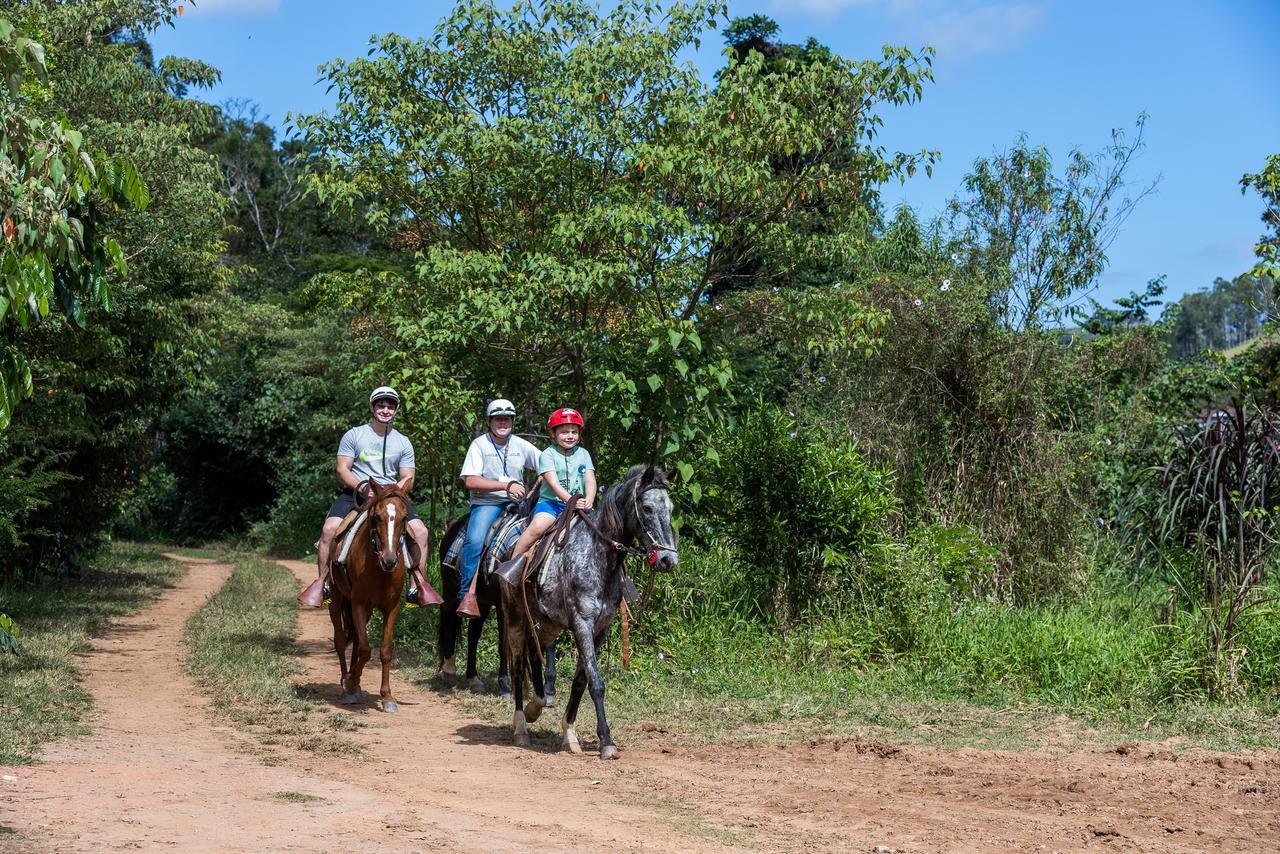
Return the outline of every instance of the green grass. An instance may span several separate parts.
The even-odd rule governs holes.
[[[357,727],[346,715],[320,712],[314,704],[301,697],[289,678],[298,671],[296,580],[288,570],[268,559],[238,554],[230,556],[235,568],[229,580],[187,624],[183,662],[213,702],[214,710],[269,747],[277,745],[324,752],[353,753],[357,744],[341,733]]]
[[[983,600],[913,602],[910,627],[894,626],[895,615],[850,607],[822,609],[784,635],[775,628],[735,615],[719,587],[733,570],[722,566],[716,555],[685,548],[682,578],[661,582],[656,610],[631,631],[631,668],[622,668],[618,626],[601,656],[611,724],[619,740],[771,742],[846,737],[905,744],[1012,749],[1057,748],[1080,743],[1118,744],[1137,740],[1176,739],[1187,745],[1219,749],[1280,746],[1280,709],[1273,678],[1280,653],[1280,621],[1261,610],[1247,638],[1250,647],[1243,670],[1254,686],[1246,702],[1219,704],[1177,690],[1180,650],[1170,643],[1167,630],[1156,626],[1153,603],[1118,592],[1090,591],[1076,601],[1015,608]],[[433,649],[434,620],[428,614],[402,623],[397,655],[407,673],[434,686],[434,655],[399,651]],[[510,707],[491,696],[473,697],[464,689],[453,694],[473,715],[497,725],[510,724]],[[480,653],[481,671],[491,691],[496,683],[496,643],[489,627]],[[571,638],[563,637],[558,693],[566,699],[574,665]],[[595,726],[590,700],[585,698],[577,729],[588,739]],[[556,729],[559,712],[535,724],[535,729]]]
[[[18,586],[8,583],[0,584],[0,610],[10,615],[19,625],[21,648],[17,655],[0,655],[0,765],[33,763],[41,744],[60,737],[88,731],[83,721],[93,702],[80,684],[74,655],[88,648],[89,639],[102,631],[111,619],[141,609],[184,572],[180,565],[160,556],[161,547],[121,543],[111,546],[76,577],[54,578]]]

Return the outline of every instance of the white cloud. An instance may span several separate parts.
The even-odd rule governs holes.
[[[232,14],[247,15],[261,15],[273,12],[280,6],[280,0],[184,0],[185,13],[196,15]]]
[[[938,49],[939,53],[953,56],[1002,51],[1012,47],[1039,24],[1045,13],[1043,5],[1027,4],[1005,4],[981,6],[962,11],[950,11],[925,19],[917,24],[916,29],[923,40]]]

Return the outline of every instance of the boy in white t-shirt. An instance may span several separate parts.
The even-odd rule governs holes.
[[[478,618],[479,612],[471,602],[463,603],[477,569],[484,541],[489,530],[499,517],[503,506],[508,500],[521,501],[527,493],[522,479],[524,468],[537,470],[539,455],[535,445],[513,434],[514,405],[508,400],[500,398],[492,401],[487,408],[488,431],[471,442],[459,475],[470,492],[470,514],[465,541],[460,557],[460,580],[458,614]]]

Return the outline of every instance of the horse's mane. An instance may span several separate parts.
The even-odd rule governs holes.
[[[622,480],[608,488],[601,503],[599,522],[601,528],[615,536],[621,533],[627,512],[624,501],[631,493],[637,480],[643,477],[648,467],[643,464],[637,464],[630,467]],[[650,486],[666,488],[668,483],[666,472],[654,467]]]

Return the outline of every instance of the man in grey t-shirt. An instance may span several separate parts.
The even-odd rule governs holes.
[[[326,578],[334,535],[343,519],[355,506],[356,489],[368,479],[382,485],[401,483],[406,495],[412,487],[416,465],[412,443],[402,434],[392,428],[391,423],[400,405],[400,396],[392,387],[380,386],[370,394],[371,421],[346,432],[340,441],[336,459],[336,469],[342,488],[329,509],[317,547],[318,574],[321,580]],[[411,570],[411,596],[416,590],[419,604],[437,604],[443,600],[426,581],[428,530],[413,506],[408,503],[407,530],[417,544],[419,552],[419,566]]]

